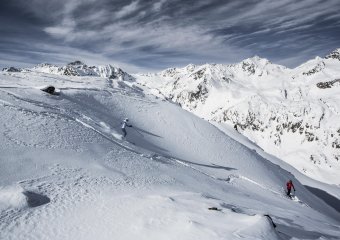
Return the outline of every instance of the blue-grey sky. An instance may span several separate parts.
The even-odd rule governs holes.
[[[29,0],[0,0],[0,67],[11,66],[28,66],[44,62],[63,64],[78,59],[90,64],[115,64],[130,72],[157,70],[175,66],[182,66],[192,63],[198,64],[209,63],[234,63],[254,55],[267,58],[273,62],[291,67],[295,67],[305,61],[318,55],[323,56],[336,48],[340,48],[340,0],[141,0]]]

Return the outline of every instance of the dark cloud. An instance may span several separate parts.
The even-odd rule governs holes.
[[[2,67],[11,63],[21,66],[44,62],[63,63],[76,58],[92,63],[114,63],[133,72],[145,68],[152,70],[191,63],[219,62],[224,63],[236,62],[255,54],[292,67],[317,55],[323,56],[335,48],[339,47],[340,31],[340,0],[246,0],[242,1],[236,0],[223,1],[219,0],[133,0],[129,1],[99,0],[10,0],[5,0],[0,2],[0,63]]]

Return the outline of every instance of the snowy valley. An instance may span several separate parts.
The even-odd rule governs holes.
[[[62,67],[46,64],[27,69],[8,68],[0,73],[0,150],[0,239],[194,239],[340,239],[340,209],[335,209],[340,199],[339,176],[339,100],[340,69],[339,50],[325,58],[316,58],[295,69],[290,69],[271,63],[267,60],[255,57],[233,65],[204,65],[170,69],[154,74],[130,74],[114,66],[89,66],[77,61]],[[288,179],[293,179],[297,196],[291,201],[283,190]],[[121,122],[127,116],[132,124],[125,139],[121,137]],[[51,85],[57,89],[54,95],[40,90]],[[314,194],[318,191],[323,193],[321,198]]]

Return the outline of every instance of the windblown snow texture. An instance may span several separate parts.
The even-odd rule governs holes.
[[[307,239],[337,239],[340,234],[339,215],[334,209],[303,186],[298,179],[304,177],[297,172],[295,177],[279,159],[269,160],[230,137],[213,125],[171,102],[152,95],[127,74],[112,67],[112,72],[104,76],[98,74],[100,67],[90,68],[78,63],[71,67],[78,74],[67,74],[59,70],[48,72],[40,68],[0,72],[0,148],[0,229],[1,239],[193,239]],[[283,187],[287,179],[293,179],[300,202],[291,201],[285,195]],[[120,123],[127,116],[134,127],[128,129],[126,140],[121,140]],[[40,90],[52,85],[58,94],[50,94]],[[333,195],[340,194],[336,186],[326,185]],[[310,187],[319,187],[318,182],[308,178]],[[94,74],[87,74],[88,69],[92,69]],[[213,211],[208,208],[216,208],[221,211]]]

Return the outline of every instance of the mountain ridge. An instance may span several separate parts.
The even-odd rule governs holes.
[[[125,72],[120,68],[113,66],[109,64],[107,65],[89,66],[79,60],[77,60],[67,64],[63,66],[59,66],[48,63],[39,64],[31,68],[21,68],[23,69],[13,67],[5,68],[1,71],[8,72],[38,72],[54,74],[58,75],[73,76],[93,76],[106,78],[113,79],[117,78],[118,79],[126,81],[133,81],[133,77],[129,74]]]
[[[269,240],[295,238],[316,238],[336,239],[340,232],[338,208],[322,200],[331,195],[340,198],[340,188],[318,182],[298,172],[279,159],[266,156],[253,144],[243,144],[239,134],[231,129],[230,135],[199,117],[162,98],[148,94],[153,90],[134,82],[95,76],[67,76],[34,71],[0,72],[0,133],[1,164],[0,173],[0,226],[2,239],[68,239],[111,239],[116,237],[126,239],[196,239],[264,239]],[[298,192],[292,199],[287,197],[283,187],[290,178]],[[121,123],[127,116],[132,127],[126,129],[127,135],[122,137]],[[58,94],[42,91],[41,85],[51,84],[59,90]],[[325,192],[320,199],[307,186]],[[261,100],[260,95],[253,98]]]
[[[79,60],[60,67],[49,64],[41,64],[32,68],[20,69],[12,67],[3,70],[9,74],[20,71],[29,72],[42,72],[52,74],[72,76],[92,76],[133,82],[146,89],[152,94],[178,104],[183,108],[209,121],[216,121],[233,127],[237,131],[257,144],[267,152],[284,160],[308,176],[327,183],[340,184],[337,174],[340,170],[340,125],[338,120],[340,113],[339,99],[340,73],[339,48],[322,58],[317,57],[308,61],[293,69],[273,63],[266,59],[255,56],[234,64],[209,64],[199,65],[189,64],[182,68],[169,68],[157,73],[133,74],[128,74],[121,69],[110,65],[100,66],[88,66]]]
[[[340,107],[337,103],[339,99],[336,93],[340,93],[340,63],[337,59],[339,48],[323,58],[317,57],[293,69],[271,63],[266,59],[262,59],[256,56],[231,65],[215,64],[207,64],[195,67],[193,72],[191,65],[181,68],[167,70],[151,75],[141,75],[136,76],[138,82],[150,88],[155,88],[168,99],[179,104],[185,109],[209,121],[215,121],[232,126],[240,133],[246,136],[266,151],[286,161],[303,173],[320,181],[336,184],[340,184],[337,174],[340,170],[339,162],[340,158],[340,124],[338,123]],[[163,84],[154,84],[155,80],[163,82]]]

